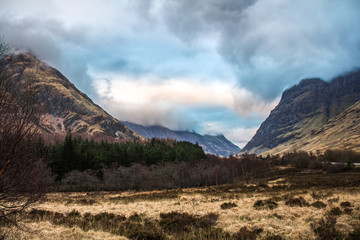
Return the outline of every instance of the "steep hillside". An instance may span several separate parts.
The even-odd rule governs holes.
[[[86,95],[78,90],[71,82],[58,71],[41,61],[31,54],[27,53],[12,53],[5,57],[7,68],[11,73],[12,80],[22,82],[32,80],[35,87],[39,92],[36,101],[42,112],[40,119],[40,129],[45,134],[54,135],[62,135],[66,133],[67,129],[71,129],[74,132],[88,136],[111,139],[132,140],[143,138],[140,135],[128,128],[119,121],[108,114],[102,108],[97,105]]]
[[[296,141],[289,141],[288,143],[280,145],[264,153],[266,154],[279,154],[290,151],[297,150],[310,151],[314,152],[319,151],[323,152],[327,149],[349,149],[360,152],[360,100],[353,105],[348,108],[336,117],[330,120],[329,122],[319,129],[315,131]]]
[[[122,122],[127,126],[141,135],[146,138],[150,138],[154,137],[161,138],[169,138],[174,139],[178,141],[187,141],[193,143],[197,142],[203,149],[207,153],[223,156],[233,155],[240,151],[240,148],[227,139],[222,135],[213,136],[209,135],[201,135],[197,133],[193,132],[185,131],[173,131],[167,128],[160,126],[144,126],[136,124],[129,122]]]
[[[243,148],[242,152],[253,153],[276,153],[304,149],[304,145],[310,144],[312,150],[317,150],[313,144],[313,140],[314,134],[324,128],[330,131],[326,126],[332,122],[346,110],[360,100],[360,71],[355,71],[336,78],[329,82],[318,79],[309,79],[303,80],[297,85],[285,91],[278,106],[272,111],[267,119],[263,122],[255,135],[247,145]],[[332,134],[335,138],[341,135],[347,136],[344,130],[348,128],[347,121],[343,121],[342,128]],[[321,150],[333,146],[328,140],[322,137]],[[355,148],[356,142],[348,143],[346,148]],[[342,145],[337,144],[337,147],[346,147]],[[343,117],[348,117],[348,115],[343,115]],[[327,135],[323,132],[322,136]]]

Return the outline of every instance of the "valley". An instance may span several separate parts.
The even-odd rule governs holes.
[[[360,176],[359,169],[344,173],[326,174],[315,171],[296,171],[290,167],[272,169],[279,175],[260,182],[244,183],[197,188],[187,188],[162,191],[98,192],[48,193],[44,199],[35,207],[29,210],[24,222],[25,226],[30,228],[34,233],[24,232],[14,229],[13,233],[16,239],[91,239],[310,239],[344,237],[349,236],[356,240],[360,235],[360,206],[358,200],[360,196]]]
[[[345,240],[360,239],[360,50],[360,34],[356,32],[360,6],[358,1],[340,1],[335,4],[322,0],[311,4],[300,1],[203,1],[199,0],[147,1],[77,1],[70,5],[61,1],[5,1],[0,1],[0,240],[79,240],[83,239],[156,240],[288,240],[296,239],[317,240]]]

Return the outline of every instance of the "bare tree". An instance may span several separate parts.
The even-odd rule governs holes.
[[[37,130],[35,122],[38,118],[37,113],[36,96],[37,92],[34,83],[35,76],[31,73],[18,71],[17,66],[12,66],[6,58],[7,47],[3,40],[0,40],[0,225],[18,226],[24,211],[43,196],[46,184],[45,176],[48,175],[46,165],[42,159],[41,152],[43,144]]]

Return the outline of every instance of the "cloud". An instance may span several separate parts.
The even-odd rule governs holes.
[[[218,107],[227,109],[233,107],[234,101],[231,92],[231,87],[227,83],[215,82],[211,82],[205,86],[197,81],[189,84],[189,79],[173,78],[166,81],[153,79],[149,77],[137,78],[135,81],[132,76],[122,75],[118,75],[105,79],[98,79],[96,75],[94,84],[102,103],[110,113],[114,114],[118,119],[129,120],[146,125],[158,124],[177,129],[192,129],[195,120],[181,115],[185,113],[187,108],[192,108],[196,107],[201,108],[214,108]],[[191,113],[186,114],[191,116]]]
[[[218,1],[204,1],[200,0],[190,1],[179,1],[171,1],[163,6],[163,19],[169,29],[181,39],[187,42],[198,41],[207,36],[216,36],[218,40],[218,51],[222,56],[232,67],[237,76],[239,87],[245,88],[267,100],[273,100],[286,88],[298,82],[300,78],[317,76],[328,79],[359,66],[360,54],[360,32],[355,30],[360,20],[358,12],[360,1],[335,1],[317,0],[310,3],[300,0],[294,1],[278,0],[240,1],[236,0]]]
[[[86,52],[81,46],[87,42],[86,28],[81,26],[75,26],[67,27],[63,22],[51,18],[34,16],[21,18],[11,18],[9,14],[4,14],[0,19],[0,26],[1,32],[4,36],[4,40],[12,47],[18,49],[27,49],[41,59],[54,66],[62,72],[81,90],[85,92],[92,97],[95,97],[93,89],[89,86],[90,78],[87,73],[88,69],[88,64],[86,59],[81,51]]]
[[[243,148],[247,143],[255,134],[258,128],[259,127],[255,127],[251,128],[236,128],[230,129],[226,132],[224,134],[228,139],[241,148]]]
[[[236,138],[236,134],[247,136],[259,125],[277,103],[282,91],[305,77],[320,77],[326,80],[360,65],[360,31],[358,31],[360,1],[355,0],[339,1],[316,0],[309,2],[298,0],[170,0],[127,0],[121,1],[83,0],[73,1],[70,7],[68,1],[24,0],[1,0],[0,5],[0,33],[10,45],[19,48],[28,48],[42,59],[58,69],[80,89],[120,119],[149,124],[162,124],[169,127],[196,129],[205,133],[212,132],[212,126],[231,135],[233,139],[241,144],[243,140]]]
[[[232,125],[228,123],[212,121],[213,122],[207,122],[203,123],[203,126],[205,130],[206,128],[206,133],[209,134],[216,135],[221,133],[222,134],[228,139],[235,144],[241,148],[245,146],[249,140],[250,139],[254,136],[258,128],[259,127],[240,127],[232,126]]]
[[[238,114],[239,116],[248,117],[254,117],[263,118],[267,117],[271,110],[274,109],[279,102],[281,97],[276,98],[272,101],[266,101],[260,96],[253,93],[244,88],[233,88],[232,93],[234,100],[234,109]]]

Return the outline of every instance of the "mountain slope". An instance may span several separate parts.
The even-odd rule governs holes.
[[[62,135],[66,133],[67,129],[71,129],[73,132],[92,137],[111,139],[132,140],[137,140],[142,138],[140,135],[128,128],[119,121],[111,116],[100,107],[93,102],[89,97],[80,91],[67,79],[60,72],[41,61],[31,54],[27,53],[12,53],[4,57],[8,68],[12,73],[12,77],[16,82],[29,81],[29,75],[33,82],[34,86],[39,92],[36,101],[43,113],[40,117],[40,129],[43,134],[54,135]]]
[[[360,100],[360,71],[358,70],[336,78],[330,82],[326,82],[319,79],[309,79],[303,80],[297,85],[285,91],[278,106],[272,111],[267,119],[263,122],[255,135],[243,149],[242,152],[253,153],[276,153],[304,149],[303,145],[308,144],[312,144],[313,140],[312,138],[317,131],[324,127],[350,107]],[[333,146],[327,139],[321,138],[323,142],[320,149],[324,149]],[[351,144],[348,143],[347,148],[355,148],[355,142]],[[333,132],[335,136],[343,134],[341,128],[339,132]],[[349,126],[342,125],[345,130]],[[341,145],[336,145],[339,147],[346,147]],[[313,146],[311,150],[317,150]],[[343,124],[348,123],[345,120]]]
[[[193,132],[185,131],[173,131],[167,128],[160,126],[144,126],[137,124],[129,122],[122,122],[127,126],[141,135],[146,138],[150,138],[154,137],[159,138],[169,138],[174,139],[178,141],[187,141],[193,143],[197,142],[203,149],[207,153],[223,156],[233,155],[240,151],[240,148],[231,142],[222,135],[213,136],[209,135],[201,135],[197,133]]]
[[[267,154],[279,154],[295,150],[301,150],[309,152],[310,151],[314,152],[319,151],[323,152],[327,149],[349,149],[360,152],[360,100],[353,105],[348,108],[319,129],[294,142],[289,141],[288,143],[280,145],[264,153]]]

